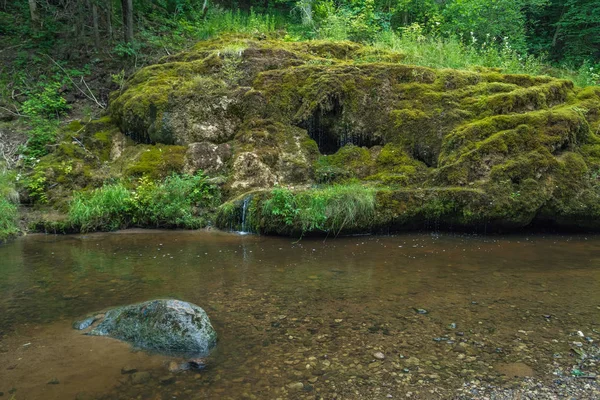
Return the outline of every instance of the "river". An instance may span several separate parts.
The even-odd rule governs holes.
[[[478,236],[439,234],[296,239],[212,232],[130,230],[121,232],[71,236],[31,235],[0,246],[0,391],[6,399],[289,399],[484,398],[496,392],[510,397],[523,388],[548,391],[548,399],[564,390],[581,398],[597,398],[600,330],[600,236],[563,236],[547,235]],[[133,350],[125,344],[109,338],[85,336],[71,328],[72,321],[90,312],[155,298],[177,298],[204,307],[220,337],[206,370],[171,373],[172,358]],[[126,372],[138,371],[137,377]]]

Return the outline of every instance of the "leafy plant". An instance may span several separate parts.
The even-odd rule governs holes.
[[[31,127],[28,133],[28,140],[22,152],[31,164],[48,153],[47,146],[56,141],[59,123],[57,120],[40,118],[41,117],[33,117],[31,120]]]
[[[60,95],[59,90],[62,85],[57,81],[44,84],[42,90],[30,94],[27,100],[22,104],[21,111],[24,114],[33,117],[57,117],[67,112],[70,108],[67,104],[66,99]]]

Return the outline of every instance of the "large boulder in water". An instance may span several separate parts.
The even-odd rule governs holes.
[[[196,305],[177,300],[153,300],[145,302],[111,309],[104,314],[99,323],[92,328],[88,335],[107,336],[128,342],[136,347],[167,354],[180,354],[200,356],[205,356],[216,345],[217,335],[205,311]]]

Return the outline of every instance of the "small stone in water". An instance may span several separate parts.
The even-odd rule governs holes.
[[[289,389],[296,390],[301,390],[304,388],[304,384],[301,382],[295,382],[287,385],[288,390]]]
[[[383,360],[385,359],[385,355],[381,352],[377,352],[373,354],[374,357],[379,360]]]
[[[417,314],[421,314],[423,315],[428,314],[428,311],[424,309],[418,308],[416,308],[414,309]]]
[[[171,384],[175,382],[175,377],[172,375],[168,375],[161,377],[159,380],[162,385],[166,385]]]
[[[136,372],[131,375],[131,380],[133,384],[142,384],[147,383],[150,379],[150,373],[148,372]]]
[[[137,368],[136,368],[132,366],[125,366],[121,368],[121,374],[132,374],[136,372],[137,372]]]
[[[457,324],[455,323],[451,323],[448,325],[448,329],[455,329],[457,328]]]
[[[56,377],[52,379],[48,382],[46,383],[49,384],[55,385],[60,383],[58,379]]]

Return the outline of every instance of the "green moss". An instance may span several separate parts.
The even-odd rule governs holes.
[[[342,181],[349,178],[363,178],[369,175],[373,172],[374,164],[374,158],[368,148],[348,144],[339,149],[335,154],[331,155],[321,156],[315,164],[315,175],[317,182],[324,183],[330,183],[336,181]]]
[[[155,179],[163,178],[173,173],[179,173],[183,171],[186,148],[182,146],[154,145],[149,145],[137,148],[136,156],[130,160],[128,164],[125,168],[125,175],[129,176],[138,177],[147,175]]]

